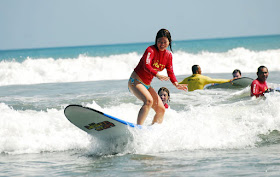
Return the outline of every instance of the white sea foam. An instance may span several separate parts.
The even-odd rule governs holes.
[[[244,89],[243,91],[230,93],[226,91],[220,91],[219,94],[214,94],[218,91],[207,90],[199,92],[191,92],[187,94],[181,93],[173,93],[172,96],[179,103],[186,107],[177,111],[171,108],[167,110],[165,116],[163,124],[159,125],[154,125],[149,129],[139,130],[131,129],[134,138],[127,143],[124,147],[117,146],[108,142],[104,143],[90,137],[90,136],[73,125],[67,120],[63,114],[63,109],[49,109],[46,111],[24,110],[15,110],[3,103],[0,104],[0,111],[2,112],[0,120],[0,153],[16,154],[29,153],[38,153],[46,151],[50,152],[55,151],[63,151],[75,149],[87,151],[91,153],[105,154],[117,152],[142,154],[185,150],[208,149],[239,149],[256,147],[259,142],[264,141],[258,136],[267,134],[273,130],[280,130],[280,120],[279,101],[280,95],[278,92],[267,94],[265,99],[258,99],[248,96],[244,100],[244,92],[248,93],[248,89]],[[121,119],[135,123],[138,112],[140,108],[140,104],[126,103],[121,103],[118,105],[106,107],[102,107],[93,101],[91,104],[84,104],[86,106],[94,108]],[[145,125],[150,125],[155,114],[151,110],[145,122]],[[243,99],[234,100],[238,95],[243,97]]]
[[[46,151],[48,152],[59,151],[63,151],[73,149],[82,149],[88,146],[90,137],[84,132],[78,129],[73,125],[64,117],[63,118],[62,110],[59,111],[54,109],[49,110],[46,112],[42,111],[26,110],[25,111],[15,110],[9,107],[6,104],[2,103],[0,105],[1,116],[0,121],[0,153],[16,154],[31,153],[38,153]]]
[[[255,73],[257,69],[260,65],[264,65],[268,67],[270,71],[278,71],[280,70],[279,66],[280,62],[279,58],[280,56],[280,50],[255,51],[251,51],[247,49],[243,48],[236,48],[224,53],[220,53],[202,52],[198,54],[192,54],[184,52],[178,52],[174,54],[174,64],[175,72],[180,75],[185,74],[191,74],[191,65],[197,64],[201,66],[203,73],[229,73],[237,68],[244,72],[253,72]]]
[[[144,132],[136,131],[134,133],[135,140],[129,149],[141,154],[181,150],[210,149],[229,149],[255,147],[258,142],[262,141],[258,135],[267,134],[271,131],[280,129],[280,117],[277,100],[279,100],[279,93],[272,93],[267,95],[267,99],[257,99],[248,97],[245,101],[234,102],[230,104],[218,104],[213,101],[220,97],[219,102],[223,100],[230,100],[236,97],[236,93],[228,95],[228,92],[223,92],[216,95],[209,93],[199,93],[192,92],[187,95],[188,100],[181,94],[177,95],[176,100],[186,105],[186,109],[178,112],[171,109],[167,110],[163,124],[158,126],[153,126],[153,128]],[[126,105],[120,105],[106,110],[119,116],[123,115],[124,110],[126,113],[125,119],[131,121],[135,121],[139,107],[133,107]],[[146,121],[147,126],[151,122],[154,112],[151,111]],[[207,95],[213,98],[212,101],[202,99]],[[196,103],[190,97],[195,94]],[[242,91],[237,94],[244,95]],[[248,89],[243,90],[248,93]]]
[[[127,79],[140,60],[141,56],[136,53],[127,53],[129,54],[113,55],[106,57],[92,57],[81,55],[77,58],[71,59],[63,59],[41,58],[36,59],[32,58],[28,58],[21,63],[14,61],[0,61],[0,85],[32,84],[45,83],[68,82],[93,81],[102,80],[112,80]],[[191,66],[198,63],[202,68],[203,73],[230,73],[237,68],[244,72],[256,72],[256,70],[260,65],[264,65],[268,67],[270,71],[280,71],[280,50],[252,51],[242,48],[237,48],[224,53],[220,53],[202,52],[197,54],[193,54],[179,51],[173,54],[173,58],[174,71],[176,75],[182,75],[191,74]],[[162,74],[167,74],[164,70]]]

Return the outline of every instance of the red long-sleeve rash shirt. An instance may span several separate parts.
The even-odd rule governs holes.
[[[265,91],[269,88],[268,87],[266,82],[262,82],[257,79],[253,81],[251,85],[251,96],[257,96],[255,97],[263,96]]]
[[[172,54],[169,50],[160,51],[155,48],[155,46],[149,46],[146,50],[138,64],[134,70],[136,73],[142,80],[146,85],[150,85],[151,82],[153,78],[159,72],[157,71],[161,71],[165,68],[166,68],[168,76],[169,76],[172,83],[177,82],[176,76],[175,75],[173,71],[172,60]]]

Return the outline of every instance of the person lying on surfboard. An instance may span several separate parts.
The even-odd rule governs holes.
[[[192,68],[193,75],[186,78],[178,84],[188,84],[188,91],[193,91],[199,89],[203,89],[205,85],[213,83],[219,83],[219,84],[223,83],[230,82],[236,78],[230,79],[213,79],[209,77],[202,75],[201,74],[201,67],[198,65],[193,65]]]
[[[257,79],[254,80],[251,85],[251,96],[257,96],[255,97],[264,96],[264,93],[272,91],[271,88],[268,88],[266,81],[269,75],[268,68],[264,66],[260,66],[257,71]]]
[[[157,123],[162,123],[165,112],[165,108],[160,98],[154,88],[150,85],[154,77],[156,77],[162,81],[166,81],[170,80],[177,89],[183,90],[187,90],[187,84],[178,84],[178,82],[173,71],[172,53],[166,49],[169,47],[172,52],[172,44],[171,36],[170,32],[166,29],[160,29],[157,33],[154,45],[148,47],[140,60],[138,64],[132,73],[128,82],[128,87],[130,92],[134,94],[139,100],[143,101],[143,105],[139,111],[137,120],[137,124],[142,125],[147,117],[150,110],[152,107],[156,113],[153,119],[152,124]],[[166,68],[168,76],[160,75],[158,71],[163,71],[162,70]]]
[[[239,69],[235,69],[232,73],[232,75],[234,79],[238,79],[242,77],[241,71]],[[217,84],[211,83],[213,84],[211,85],[219,85]]]
[[[167,104],[170,100],[170,94],[169,90],[165,87],[161,87],[158,91],[158,95],[159,95],[164,105],[164,106],[166,109],[169,108],[169,105]]]

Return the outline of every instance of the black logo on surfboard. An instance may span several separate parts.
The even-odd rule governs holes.
[[[99,131],[107,129],[115,126],[112,122],[106,121],[105,121],[98,123],[94,123],[94,122],[87,125],[88,126],[83,126],[89,130],[94,129],[97,131]]]

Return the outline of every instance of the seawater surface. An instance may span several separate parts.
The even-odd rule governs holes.
[[[169,82],[161,82],[155,78],[151,85],[157,90],[163,86],[167,87],[171,93],[170,107],[166,112],[163,124],[142,131],[134,129],[130,129],[133,138],[121,139],[114,141],[103,141],[90,136],[73,125],[66,119],[63,112],[65,107],[70,104],[78,104],[90,107],[127,121],[135,123],[137,115],[142,103],[133,96],[127,89],[127,80],[148,44],[128,44],[113,46],[88,46],[86,51],[80,51],[82,47],[43,49],[35,49],[12,51],[0,51],[1,58],[0,85],[0,176],[206,176],[278,176],[280,168],[280,92],[267,93],[263,98],[250,97],[250,87],[232,90],[228,89],[199,90],[192,92],[185,92],[178,90]],[[245,38],[187,41],[174,41],[174,71],[179,82],[191,74],[191,65],[196,64],[201,65],[203,74],[213,78],[231,78],[231,72],[237,68],[241,69],[243,77],[256,78],[256,70],[259,65],[266,65],[270,72],[267,82],[271,88],[280,88],[280,59],[279,36],[266,36]],[[155,111],[151,110],[144,125],[150,125]],[[96,54],[91,54],[90,50],[96,50]],[[166,75],[166,70],[161,73]]]

